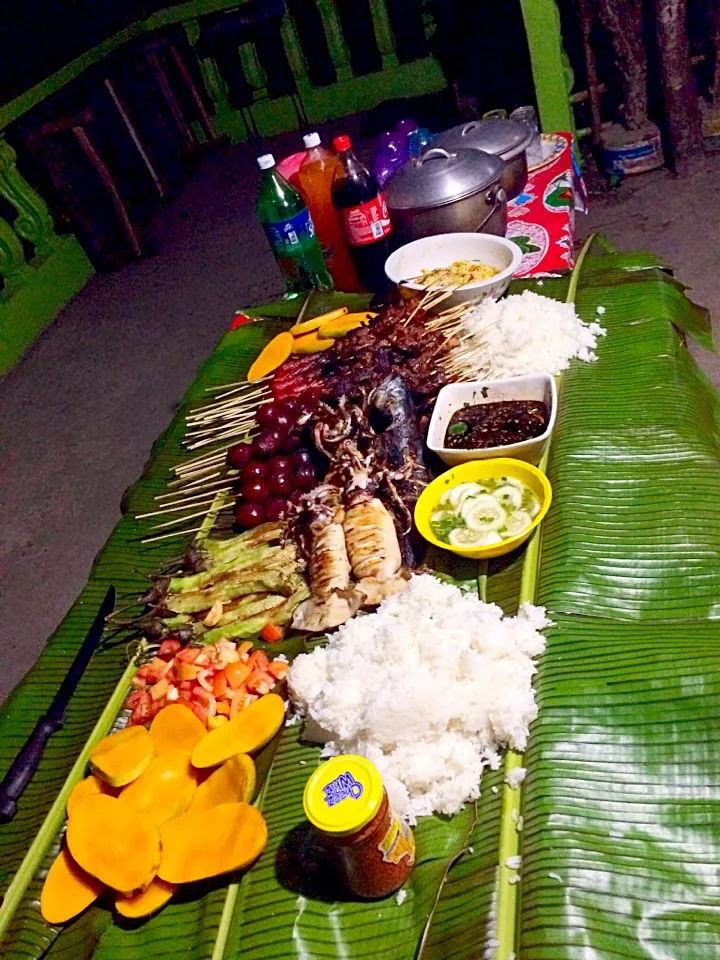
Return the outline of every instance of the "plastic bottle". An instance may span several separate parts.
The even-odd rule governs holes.
[[[352,151],[350,137],[340,136],[332,140],[340,161],[336,171],[332,191],[333,203],[340,212],[345,232],[359,279],[366,288],[375,292],[386,287],[387,281],[384,270],[384,264],[390,252],[391,223],[385,199],[375,179],[364,165],[359,162]]]
[[[362,289],[348,248],[339,214],[332,201],[332,186],[338,162],[337,156],[322,146],[318,133],[311,133],[303,138],[307,152],[298,172],[298,182],[309,209],[328,269],[337,289],[348,292],[357,292]]]
[[[257,217],[263,228],[286,281],[287,296],[292,298],[313,287],[322,290],[333,290],[332,278],[325,265],[310,213],[301,196],[276,170],[274,157],[270,154],[264,154],[257,161],[262,173],[256,208]]]
[[[404,152],[401,135],[389,132],[380,133],[371,162],[371,172],[377,181],[381,188],[407,160],[407,156]]]

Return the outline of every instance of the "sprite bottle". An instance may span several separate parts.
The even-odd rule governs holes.
[[[256,208],[257,217],[264,230],[272,250],[285,277],[287,296],[292,298],[314,287],[320,290],[333,290],[333,282],[325,263],[308,208],[300,195],[276,170],[274,157],[269,153],[259,157],[257,161],[262,173]]]

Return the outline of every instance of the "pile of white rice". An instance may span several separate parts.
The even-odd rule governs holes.
[[[315,721],[329,736],[323,754],[361,753],[378,766],[393,807],[413,824],[417,817],[435,812],[453,815],[465,802],[478,797],[483,768],[499,768],[501,747],[525,748],[529,724],[538,713],[530,681],[535,671],[533,661],[546,647],[539,630],[548,624],[543,609],[525,603],[517,617],[504,617],[499,606],[484,603],[431,575],[415,575],[405,591],[384,601],[374,614],[354,618],[339,629],[328,645],[296,658],[288,674],[291,695],[299,712]]]
[[[599,337],[607,331],[597,323],[586,324],[578,317],[573,304],[565,303],[527,291],[518,295],[512,295],[498,301],[487,299],[463,315],[463,326],[475,336],[464,343],[465,348],[472,346],[482,352],[484,362],[489,364],[490,372],[486,378],[501,378],[536,373],[559,374],[567,368],[571,359],[576,358],[588,362],[596,360],[595,348]]]

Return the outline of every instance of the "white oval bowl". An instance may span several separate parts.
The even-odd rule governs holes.
[[[501,457],[507,457],[524,461],[537,465],[540,460],[554,428],[557,410],[557,392],[555,378],[547,374],[534,374],[498,380],[474,381],[447,385],[441,389],[435,404],[428,431],[427,446],[449,466],[455,466],[464,462]],[[550,411],[546,429],[540,436],[514,444],[468,450],[444,447],[446,430],[453,414],[463,406],[508,400],[542,400]]]
[[[456,290],[442,302],[441,309],[469,301],[478,302],[488,297],[497,299],[505,292],[522,259],[522,253],[515,243],[502,237],[479,233],[447,233],[415,240],[399,248],[390,255],[385,263],[385,273],[389,279],[409,292],[424,292],[426,287],[408,280],[420,275],[423,269],[429,270],[447,266],[458,260],[477,261],[498,268],[500,272],[491,278],[464,286]]]

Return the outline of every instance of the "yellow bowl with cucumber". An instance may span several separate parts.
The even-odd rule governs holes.
[[[509,552],[524,543],[546,515],[552,499],[552,488],[545,474],[535,466],[523,461],[506,458],[461,463],[442,474],[429,484],[418,499],[415,509],[415,523],[422,536],[433,545],[464,557],[482,559],[497,557]]]

